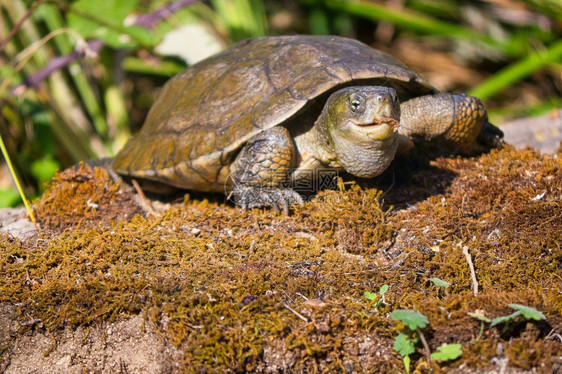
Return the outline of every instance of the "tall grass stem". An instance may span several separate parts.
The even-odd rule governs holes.
[[[2,137],[0,135],[0,148],[3,155],[6,161],[6,163],[13,178],[19,193],[31,220],[37,229],[37,224],[35,216],[31,208],[15,172],[15,170],[12,163],[7,150],[3,141]]]

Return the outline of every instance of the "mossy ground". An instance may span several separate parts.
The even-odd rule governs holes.
[[[18,305],[21,321],[41,320],[20,329],[47,329],[56,339],[57,331],[140,314],[182,352],[180,360],[185,371],[238,372],[277,370],[288,372],[329,372],[346,371],[403,372],[402,358],[391,349],[400,327],[387,316],[395,309],[412,309],[427,315],[431,324],[424,332],[433,351],[443,343],[462,343],[463,355],[453,362],[433,364],[434,371],[486,370],[494,367],[494,358],[507,357],[510,368],[550,372],[561,368],[562,343],[554,337],[562,332],[562,162],[559,156],[542,155],[532,150],[517,151],[509,147],[473,159],[440,158],[412,171],[405,161],[393,170],[395,175],[404,172],[386,192],[365,184],[349,183],[343,191],[323,191],[307,204],[294,208],[291,216],[280,216],[268,210],[243,211],[220,202],[187,198],[156,216],[142,216],[130,193],[119,190],[102,170],[67,171],[58,176],[36,208],[44,230],[44,240],[31,239],[24,242],[5,236],[0,239],[0,302]],[[518,321],[493,328],[486,324],[480,338],[480,322],[466,314],[480,309],[490,318],[510,314],[509,303],[529,305],[546,314],[545,322]],[[390,286],[383,305],[378,308],[364,297],[365,291],[376,292],[383,283]],[[466,246],[472,257],[479,286],[478,296],[474,296],[468,264],[462,251]],[[420,373],[429,371],[421,347],[412,359]],[[438,287],[428,280],[433,277],[452,283],[448,289]],[[2,347],[3,361],[10,353],[9,345]]]

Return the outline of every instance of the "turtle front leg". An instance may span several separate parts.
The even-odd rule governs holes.
[[[234,163],[233,179],[234,183],[233,192],[235,204],[245,209],[266,206],[270,206],[277,212],[282,208],[285,214],[288,214],[290,204],[303,204],[303,198],[288,186],[289,175],[296,162],[297,154],[293,140],[288,130],[282,126],[277,126],[261,133],[250,139],[238,155]]]
[[[488,122],[487,113],[482,103],[478,98],[462,94],[441,93],[433,95],[421,96],[402,103],[401,108],[401,123],[399,132],[411,139],[434,141],[443,140],[447,145],[466,153],[482,152],[494,148],[499,148],[503,143],[503,131]]]

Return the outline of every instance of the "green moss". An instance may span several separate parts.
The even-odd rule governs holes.
[[[562,328],[562,302],[559,297],[562,235],[561,159],[509,148],[473,159],[437,159],[428,170],[413,171],[413,178],[428,185],[454,170],[457,175],[442,186],[440,194],[417,200],[411,209],[381,208],[381,191],[352,184],[343,191],[325,191],[287,217],[265,210],[245,211],[204,200],[190,200],[175,204],[158,217],[122,213],[125,205],[135,204],[101,171],[59,175],[36,208],[45,228],[51,231],[51,240],[22,242],[5,236],[0,239],[0,302],[21,303],[21,316],[39,318],[53,334],[66,326],[86,325],[142,313],[181,352],[185,370],[230,371],[236,372],[257,371],[273,359],[296,371],[363,371],[370,369],[394,372],[402,369],[402,359],[391,349],[397,330],[386,314],[399,307],[419,310],[431,320],[427,335],[432,349],[444,343],[462,343],[464,356],[445,368],[488,366],[501,342],[512,365],[520,367],[551,367],[553,358],[562,355],[560,344],[545,338],[544,328],[522,340],[528,328],[518,325],[506,330],[488,328],[477,342],[480,323],[466,314],[481,308],[490,318],[510,313],[508,303],[531,305],[544,313],[554,329]],[[409,184],[398,184],[383,197],[401,206],[417,194]],[[473,297],[469,270],[461,247],[468,246],[476,269],[481,294]],[[375,311],[363,293],[377,291],[382,284],[391,285],[382,306]],[[429,282],[433,276],[453,284],[445,292]],[[95,195],[97,208],[89,210],[87,202]],[[423,367],[423,355],[418,355],[417,367]]]

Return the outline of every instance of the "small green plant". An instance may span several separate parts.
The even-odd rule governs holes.
[[[495,326],[502,323],[506,324],[510,321],[522,315],[526,319],[530,319],[540,321],[547,318],[540,312],[534,308],[518,304],[508,304],[509,307],[517,311],[507,316],[502,316],[495,318],[491,321],[491,326]]]
[[[482,335],[484,330],[484,323],[490,323],[492,320],[484,315],[484,312],[481,310],[477,310],[474,312],[469,312],[468,315],[480,321],[481,321],[481,326],[480,331],[475,341],[478,341]]]
[[[384,296],[387,291],[388,291],[389,287],[389,286],[385,284],[380,287],[378,294],[377,293],[373,293],[366,291],[364,295],[369,301],[373,301],[376,300],[380,295],[380,299],[375,302],[374,306],[376,308],[380,307],[384,302],[385,304]]]
[[[502,316],[494,318],[493,320],[485,316],[483,310],[477,310],[474,312],[469,312],[468,315],[480,321],[481,321],[481,326],[480,331],[476,339],[477,342],[482,335],[484,328],[484,323],[490,323],[490,326],[493,327],[502,324],[502,323],[506,325],[511,321],[515,319],[520,316],[526,319],[531,320],[541,320],[546,319],[545,315],[534,308],[518,304],[508,304],[509,307],[516,310],[515,312],[506,316]]]
[[[429,323],[427,317],[415,311],[401,310],[396,310],[390,314],[390,317],[396,321],[402,322],[407,327],[404,331],[400,333],[395,340],[393,348],[403,357],[403,362],[405,367],[406,373],[409,373],[410,359],[409,355],[415,352],[415,345],[420,339],[426,351],[426,356],[429,362],[431,361],[430,354],[430,349],[421,329],[425,328]]]
[[[415,352],[415,345],[420,339],[424,347],[427,360],[431,363],[431,360],[440,361],[454,360],[462,355],[461,344],[444,344],[437,348],[437,352],[431,353],[429,346],[422,331],[429,323],[426,316],[418,312],[406,310],[396,310],[390,314],[391,318],[404,324],[406,329],[398,335],[394,342],[393,349],[399,353],[403,358],[406,373],[409,373],[410,358],[409,355]]]

